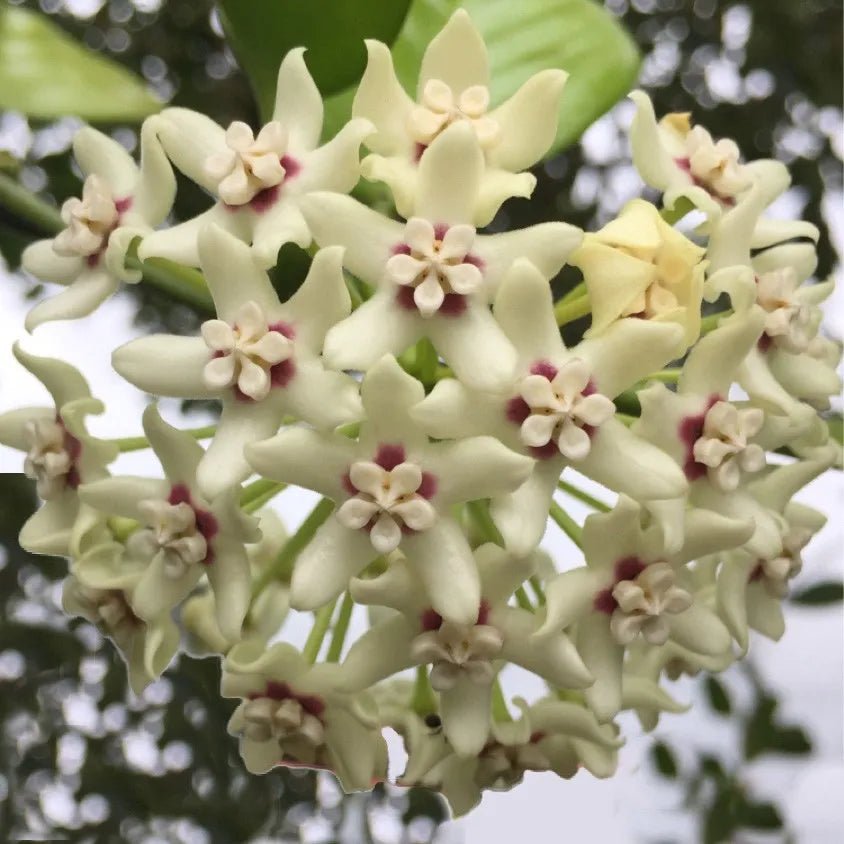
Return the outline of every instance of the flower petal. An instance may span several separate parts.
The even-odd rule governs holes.
[[[480,33],[465,10],[459,8],[452,15],[444,27],[430,42],[424,53],[418,79],[417,100],[421,99],[422,94],[428,81],[434,79],[444,81],[458,97],[466,88],[477,85],[487,86],[489,82],[489,62],[486,46]]]
[[[333,139],[306,156],[301,173],[292,184],[297,192],[328,191],[346,193],[352,190],[359,180],[361,173],[359,152],[361,143],[373,130],[372,123],[362,118],[351,119],[336,135]]]
[[[125,344],[112,353],[112,365],[121,376],[138,388],[153,395],[187,398],[210,398],[218,395],[218,390],[206,385],[202,374],[211,357],[211,351],[201,338],[172,335],[157,334],[142,337]]]
[[[398,155],[410,150],[411,142],[407,129],[407,118],[413,106],[413,102],[396,77],[390,50],[384,43],[367,38],[366,43],[368,62],[355,94],[352,110],[353,116],[366,118],[375,125],[377,131],[366,139],[366,145],[372,152],[384,155]]]
[[[525,258],[517,258],[503,277],[496,296],[494,308],[495,318],[519,354],[519,368],[525,368],[530,363],[540,360],[558,360],[565,350],[554,315],[552,292],[545,276],[532,262]]]
[[[576,637],[577,647],[587,668],[595,678],[595,682],[584,693],[587,702],[591,707],[599,721],[604,722],[611,720],[619,711],[622,701],[622,665],[624,649],[615,642],[605,615],[593,613],[588,615],[578,622]]]
[[[496,526],[499,530],[507,548],[517,555],[526,555],[537,546],[544,534],[548,523],[548,510],[563,467],[563,459],[556,457],[545,460],[538,461],[531,475],[514,492],[494,498],[491,503],[490,512]]]
[[[471,301],[463,313],[455,317],[438,316],[432,318],[427,322],[428,335],[441,355],[452,368],[459,379],[469,387],[490,392],[496,392],[508,389],[514,381],[517,353],[494,319],[486,306]]]
[[[304,61],[305,48],[300,47],[289,50],[281,63],[278,73],[275,102],[271,120],[280,122],[287,130],[289,134],[290,150],[296,152],[309,151],[317,147],[322,129],[323,117],[323,102],[319,91]]]
[[[139,502],[149,499],[166,499],[170,491],[170,484],[164,480],[150,478],[129,476],[116,476],[81,485],[78,490],[80,499],[85,503],[109,515],[123,516],[141,522],[145,522],[145,518],[138,506]]]
[[[457,624],[475,624],[480,600],[480,582],[475,562],[466,538],[456,523],[450,517],[441,517],[433,527],[423,533],[405,536],[401,544],[407,555],[409,564],[423,584],[433,609],[444,618]]]
[[[84,126],[75,133],[73,140],[73,152],[77,162],[85,175],[97,175],[107,182],[115,198],[125,198],[133,194],[139,174],[138,168],[132,158],[123,146],[112,138],[89,126]]]
[[[697,653],[714,656],[722,654],[729,650],[731,642],[730,633],[715,613],[711,610],[697,603],[693,604],[685,610],[668,616],[671,639],[684,647]]]
[[[251,240],[247,216],[240,212],[229,210],[221,203],[216,203],[207,210],[185,222],[147,234],[142,240],[138,248],[138,257],[142,260],[153,257],[165,258],[192,267],[199,267],[198,235],[208,224],[215,224],[225,229],[244,241]]]
[[[469,757],[476,756],[486,743],[489,735],[490,717],[491,685],[475,683],[461,672],[455,685],[440,694],[440,711],[444,733],[458,756]]]
[[[596,592],[601,588],[601,581],[594,571],[586,567],[578,567],[555,576],[547,585],[546,592],[547,607],[545,619],[536,632],[537,638],[555,634],[586,617],[591,611]]]
[[[436,477],[438,486],[435,500],[439,507],[449,507],[457,503],[502,495],[516,489],[529,477],[534,466],[532,459],[509,449],[493,437],[481,436],[449,442],[432,443],[425,465]]]
[[[336,517],[331,517],[319,529],[313,539],[298,557],[291,579],[290,605],[299,610],[313,610],[336,598],[348,585],[350,581],[379,553],[373,549],[367,532],[350,530],[342,525]]]
[[[24,323],[26,330],[31,332],[40,325],[48,321],[78,319],[89,315],[118,289],[120,282],[109,273],[101,270],[89,271],[85,270],[64,291],[37,304],[27,313]]]
[[[265,477],[313,490],[335,501],[344,499],[343,478],[354,458],[352,441],[338,435],[326,434],[302,427],[292,427],[284,429],[270,439],[247,444],[245,448],[246,458],[254,470]]]
[[[144,431],[171,484],[185,484],[190,487],[194,485],[197,466],[204,453],[202,448],[192,435],[167,424],[161,417],[155,404],[150,404],[145,410],[142,418]]]
[[[526,610],[513,607],[506,607],[495,610],[492,622],[504,635],[504,642],[500,654],[501,658],[520,666],[546,680],[554,686],[570,689],[587,688],[594,679],[587,669],[569,637],[559,632],[538,638],[531,638],[536,626],[535,616]]]
[[[344,247],[344,266],[353,274],[368,284],[377,285],[381,283],[387,261],[404,239],[404,225],[387,218],[350,197],[326,192],[314,192],[300,198],[300,207],[307,221],[316,242],[321,246],[339,245]]]
[[[417,632],[404,616],[396,614],[374,625],[352,645],[341,666],[341,689],[353,692],[365,690],[375,683],[413,666],[415,662],[411,650],[411,643]]]
[[[464,120],[453,124],[438,136],[423,154],[418,166],[418,181],[414,213],[434,223],[451,225],[472,222],[484,169],[484,157],[473,130]]]
[[[497,122],[500,128],[500,141],[490,150],[489,157],[490,164],[515,172],[529,168],[545,155],[555,138],[559,119],[560,98],[568,75],[564,70],[548,69],[533,75],[505,102],[489,114],[490,118]]]
[[[243,453],[247,444],[265,440],[276,432],[281,421],[282,414],[277,404],[268,400],[255,404],[241,401],[227,396],[223,401],[222,412],[213,438],[196,469],[197,484],[203,496],[210,502],[227,489],[239,484],[251,475],[253,470]]]
[[[58,255],[53,248],[53,239],[43,239],[28,245],[23,251],[21,258],[21,265],[26,271],[43,280],[60,284],[70,284],[85,269],[85,260],[81,258]]]
[[[257,265],[248,246],[217,225],[209,225],[198,234],[198,254],[219,318],[233,325],[244,303],[255,302],[265,315],[279,308],[279,300],[266,273]]]

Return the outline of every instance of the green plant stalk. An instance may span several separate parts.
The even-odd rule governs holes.
[[[538,605],[541,606],[546,603],[546,597],[540,580],[537,575],[531,575],[528,582],[536,598]]]
[[[646,377],[645,381],[658,381],[664,383],[677,383],[677,382],[682,374],[682,368],[667,368],[651,374]]]
[[[672,209],[665,208],[661,210],[660,215],[665,222],[672,225],[682,219],[695,209],[695,205],[690,200],[685,197],[679,197]]]
[[[260,576],[253,585],[252,596],[253,602],[269,583],[281,578],[289,578],[297,557],[313,538],[318,529],[328,518],[334,510],[334,505],[331,500],[323,498],[314,508],[297,530],[287,541],[274,561],[264,569]]]
[[[492,697],[491,704],[493,720],[497,722],[512,722],[513,719],[509,711],[500,682],[499,678],[496,676],[492,688]]]
[[[502,537],[491,517],[489,511],[488,502],[484,500],[470,501],[465,505],[467,513],[486,540],[504,547],[504,542]]]
[[[552,501],[549,513],[550,516],[555,522],[574,543],[580,548],[582,548],[582,527],[576,523],[568,513],[561,507],[556,502]]]
[[[129,437],[113,439],[108,441],[118,446],[121,453],[133,452],[150,448],[149,440],[144,436],[137,436],[133,437]],[[208,439],[214,436],[216,432],[216,425],[212,425],[189,429],[184,429],[184,432],[189,434],[198,440]]]
[[[701,335],[705,335],[718,327],[720,320],[732,314],[731,308],[723,311],[707,315],[701,319],[700,330]]]
[[[563,295],[554,305],[561,305],[565,303],[569,303],[573,300],[580,298],[587,292],[587,287],[585,281],[581,281]]]
[[[514,595],[519,606],[519,607],[533,613],[535,609],[523,586],[520,586],[515,590]]]
[[[145,282],[175,298],[201,310],[210,312],[214,311],[213,301],[202,276],[198,271],[161,258],[150,258],[143,262],[133,255],[127,255],[125,266],[129,269],[142,271]],[[0,205],[22,221],[47,236],[53,236],[66,227],[57,209],[28,190],[15,180],[0,172]]]
[[[429,679],[427,666],[421,665],[416,668],[416,675],[411,702],[411,707],[419,716],[424,718],[426,715],[437,712],[437,700]]]
[[[311,664],[315,663],[326,634],[330,626],[332,617],[336,603],[336,599],[328,604],[319,609],[314,616],[314,623],[302,651],[303,657]]]
[[[271,481],[263,478],[255,481],[244,489],[241,495],[240,504],[243,511],[250,514],[257,511],[278,494],[287,488],[287,484]]]
[[[596,510],[602,512],[606,512],[612,509],[608,505],[595,498],[586,492],[575,486],[561,479],[558,483],[558,489],[575,499],[578,500]]]
[[[591,313],[591,305],[589,295],[585,294],[573,299],[569,301],[561,300],[556,303],[554,307],[555,315],[558,326],[563,326],[572,322]]]
[[[332,637],[326,657],[326,662],[338,662],[340,658],[345,641],[354,607],[354,602],[348,590],[343,597],[338,614],[334,624]]]

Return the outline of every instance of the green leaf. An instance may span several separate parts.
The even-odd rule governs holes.
[[[50,119],[71,114],[92,122],[138,121],[160,109],[161,105],[140,79],[122,66],[78,43],[43,15],[22,9],[0,5],[0,109],[16,109],[36,119]]]
[[[713,710],[724,715],[728,715],[731,711],[731,703],[727,691],[721,682],[711,675],[706,678],[705,687],[709,703]]]
[[[492,70],[491,92],[492,104],[499,104],[508,98],[533,74],[546,68],[560,68],[570,73],[562,99],[558,133],[549,155],[566,147],[579,138],[583,131],[630,90],[636,80],[640,59],[637,48],[629,35],[609,12],[591,0],[480,0],[414,0],[401,31],[392,48],[397,76],[408,92],[414,93],[421,59],[426,45],[460,4],[467,9],[487,43]],[[349,89],[326,103],[327,120],[333,133],[349,118],[354,91]]]
[[[760,700],[754,712],[746,723],[744,740],[746,759],[750,760],[764,753],[778,753],[792,755],[804,755],[811,752],[812,744],[803,728],[798,726],[779,726],[774,719],[778,701],[770,696],[764,696]]]
[[[363,72],[366,61],[365,38],[375,38],[391,45],[400,30],[411,0],[261,0],[221,0],[220,5],[225,28],[240,64],[250,79],[264,119],[272,113],[279,64],[290,48],[308,47],[307,65],[323,95],[335,93],[357,82]]]
[[[677,777],[678,772],[678,768],[673,751],[664,742],[656,742],[651,749],[651,759],[654,766],[660,774],[664,777],[673,779]]]
[[[769,802],[754,803],[745,800],[737,812],[736,820],[739,826],[765,830],[772,830],[781,829],[783,825],[783,820],[776,806]]]
[[[822,605],[839,602],[844,599],[844,583],[835,581],[826,581],[812,585],[797,593],[790,597],[793,603],[807,605]]]

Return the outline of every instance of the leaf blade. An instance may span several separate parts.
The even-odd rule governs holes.
[[[90,122],[138,121],[160,109],[163,105],[149,90],[141,79],[119,64],[82,46],[43,15],[20,8],[5,6],[0,9],[0,108],[20,111],[35,119],[51,119],[72,114]]]

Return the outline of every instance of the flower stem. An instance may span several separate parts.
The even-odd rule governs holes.
[[[513,719],[509,711],[500,682],[499,678],[496,676],[492,688],[492,712],[493,720],[499,722],[512,722]]]
[[[701,319],[700,328],[701,335],[707,334],[718,327],[720,320],[728,316],[732,313],[732,310],[728,309],[727,310],[707,315]]]
[[[562,296],[555,304],[559,304],[568,303],[575,299],[582,297],[586,292],[587,290],[585,281],[581,281]]]
[[[467,502],[466,509],[469,515],[479,532],[486,541],[490,541],[502,547],[504,546],[504,541],[498,529],[490,516],[488,502],[484,500],[478,500]]]
[[[609,506],[577,487],[561,479],[558,483],[558,489],[576,499],[596,510],[603,512],[607,512],[611,509]]]
[[[274,561],[262,571],[261,575],[254,583],[252,593],[253,601],[270,582],[279,579],[288,579],[292,572],[293,566],[297,557],[313,538],[318,529],[328,518],[334,510],[334,503],[330,500],[323,497],[292,536],[287,541]]]
[[[417,667],[412,699],[411,704],[412,709],[421,717],[437,712],[437,703],[435,695],[429,679],[427,666],[421,665]]]
[[[582,527],[576,523],[568,513],[554,501],[552,501],[549,512],[550,516],[569,538],[573,542],[580,548],[582,548]]]
[[[538,605],[543,606],[546,602],[546,597],[540,580],[537,575],[532,575],[528,581],[533,592],[536,597]]]
[[[695,205],[690,200],[685,197],[679,197],[671,209],[665,208],[659,213],[664,221],[672,225],[682,219],[688,214],[695,209]]]
[[[64,224],[58,210],[51,205],[39,198],[14,179],[0,173],[0,204],[23,221],[47,234],[56,234],[64,228]]]
[[[351,597],[350,593],[347,591],[344,595],[333,630],[332,636],[325,662],[338,662],[340,658],[344,644],[354,606],[354,602]]]
[[[318,654],[330,625],[336,602],[336,598],[318,610],[315,614],[313,625],[302,651],[303,657],[311,664],[315,663]]]
[[[122,453],[133,452],[150,448],[149,440],[144,436],[137,436],[109,440],[118,447]],[[198,440],[208,439],[214,436],[216,432],[216,425],[212,425],[190,429],[184,429],[184,432],[189,434]]]
[[[568,301],[562,300],[556,303],[554,308],[557,324],[561,326],[565,325],[585,316],[591,312],[591,305],[588,293]]]
[[[514,593],[517,602],[520,608],[524,609],[530,612],[534,612],[535,611],[534,607],[523,586],[519,586]]]
[[[241,508],[247,513],[254,513],[287,487],[288,485],[261,478],[255,481],[242,490],[240,501]]]
[[[677,383],[677,382],[682,374],[682,368],[667,368],[660,371],[652,373],[646,377],[645,381],[657,381],[665,383]]]

